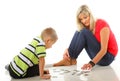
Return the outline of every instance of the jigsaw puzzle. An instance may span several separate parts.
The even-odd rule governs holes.
[[[51,72],[52,70],[52,74],[56,74],[57,75],[52,77],[55,78],[57,78],[57,76],[62,75],[67,75],[68,74],[70,76],[74,76],[72,75],[77,76],[82,76],[80,75],[89,76],[90,74],[90,70],[75,70],[77,69],[72,70],[62,69],[52,69]]]

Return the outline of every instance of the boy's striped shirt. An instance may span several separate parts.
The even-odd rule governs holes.
[[[39,57],[45,57],[46,55],[46,53],[45,44],[41,38],[37,37],[36,38],[35,37],[29,45],[28,43],[28,46],[21,50],[19,54],[13,58],[15,59],[12,60],[12,62],[10,62],[10,66],[11,68],[14,72],[15,73],[19,76],[24,75],[25,75],[25,73],[29,67],[31,67],[37,64],[38,64],[39,60]]]

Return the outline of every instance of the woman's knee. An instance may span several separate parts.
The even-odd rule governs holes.
[[[79,32],[83,33],[87,34],[85,33],[90,33],[90,30],[89,30],[85,28],[84,28]]]

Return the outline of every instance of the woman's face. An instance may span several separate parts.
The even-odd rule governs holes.
[[[80,13],[78,17],[80,21],[84,26],[89,27],[90,25],[90,16],[86,14],[82,13]]]

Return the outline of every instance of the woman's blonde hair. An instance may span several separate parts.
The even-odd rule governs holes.
[[[95,24],[95,20],[92,14],[90,9],[89,9],[87,5],[83,5],[79,7],[77,13],[76,18],[78,27],[78,31],[82,30],[84,27],[84,26],[81,22],[79,18],[79,14],[82,13],[86,15],[89,15],[90,17],[90,29],[89,27],[90,31],[93,31]]]

